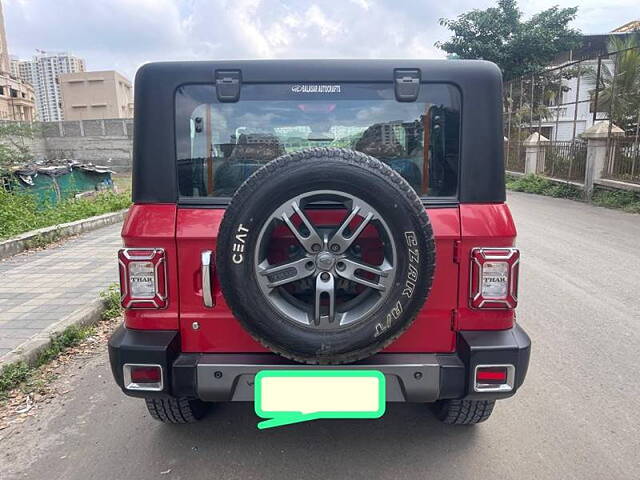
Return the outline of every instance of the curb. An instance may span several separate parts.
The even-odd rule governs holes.
[[[51,340],[54,335],[60,333],[72,325],[79,326],[88,326],[96,323],[101,319],[105,306],[102,299],[96,299],[49,326],[14,349],[0,358],[0,368],[10,364],[17,363],[22,361],[31,366],[35,363],[40,353],[51,344]]]
[[[16,237],[2,241],[0,241],[0,260],[7,258],[32,248],[64,238],[94,230],[101,227],[117,223],[123,220],[128,209],[83,219],[68,223],[56,225],[35,230],[21,234]]]

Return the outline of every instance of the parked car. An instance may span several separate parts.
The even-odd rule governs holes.
[[[125,247],[118,253],[124,323],[110,339],[109,352],[113,376],[126,395],[143,398],[152,417],[167,423],[186,423],[202,418],[211,402],[254,401],[253,378],[261,370],[337,368],[378,370],[386,376],[386,401],[429,403],[439,420],[452,424],[471,424],[487,420],[497,400],[512,396],[524,382],[529,360],[530,340],[515,318],[518,293],[519,251],[515,247],[516,229],[505,200],[500,70],[485,61],[298,60],[149,63],[136,76],[133,181],[133,204],[121,232]]]

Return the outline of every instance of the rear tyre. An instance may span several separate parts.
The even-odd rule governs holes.
[[[487,420],[491,414],[495,404],[495,400],[442,400],[432,404],[432,409],[436,417],[443,423],[453,425],[470,425],[479,423]]]
[[[172,397],[168,398],[159,398],[145,399],[147,408],[151,416],[156,420],[170,424],[180,424],[193,423],[203,418],[209,410],[210,405],[197,399],[189,399],[182,397],[177,398]]]

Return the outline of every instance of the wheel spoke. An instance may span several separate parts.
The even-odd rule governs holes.
[[[325,272],[317,276],[316,281],[316,286],[314,316],[314,322],[316,326],[330,326],[334,320],[335,297],[334,278],[332,274]],[[328,298],[328,311],[326,315],[323,315],[321,305],[324,298]],[[326,280],[322,278],[326,276]]]
[[[349,214],[329,241],[330,247],[334,253],[340,253],[346,251],[362,232],[373,218],[375,215],[371,212],[367,212],[360,223],[356,228],[349,236],[345,236],[345,231],[351,222],[360,211],[361,207],[355,204]],[[336,244],[338,248],[334,247]]]
[[[346,258],[339,261],[338,265],[343,267],[343,269],[337,268],[336,273],[343,278],[380,291],[384,291],[386,288],[386,278],[393,269],[388,262],[384,261],[382,265],[378,266],[372,266],[365,263]],[[373,281],[367,278],[357,275],[359,271],[373,274],[379,277],[377,281]]]
[[[323,332],[333,331],[359,322],[381,306],[388,296],[396,280],[397,251],[394,237],[388,223],[376,208],[357,196],[336,190],[313,190],[290,197],[274,209],[264,223],[258,235],[254,257],[254,269],[261,292],[274,309],[286,320]],[[364,236],[369,240],[369,232],[377,253],[381,250],[383,261],[378,261],[360,253]],[[327,216],[320,224],[314,208],[327,209],[326,205],[337,205],[340,210],[334,210],[338,218],[331,222],[332,216]],[[269,261],[276,252],[289,256]]]
[[[308,253],[315,253],[322,247],[323,243],[321,238],[314,227],[308,219],[303,211],[298,206],[297,202],[292,202],[291,207],[293,213],[297,214],[303,223],[309,231],[309,235],[306,236],[301,233],[291,220],[292,213],[286,211],[282,212],[281,218],[291,231],[299,242]],[[317,250],[312,249],[314,245],[318,245]]]
[[[267,278],[267,287],[274,288],[289,283],[309,277],[314,273],[313,261],[306,257],[301,259],[286,263],[274,266],[267,266],[265,261],[259,267],[259,274]],[[312,268],[307,268],[310,263]]]

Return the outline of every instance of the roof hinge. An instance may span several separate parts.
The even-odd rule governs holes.
[[[452,331],[454,331],[457,329],[457,325],[458,311],[455,309],[454,308],[451,312],[451,322],[450,326]]]
[[[236,102],[239,100],[242,81],[241,72],[240,70],[217,70],[215,73],[217,99],[221,102]]]
[[[457,264],[461,263],[460,262],[460,247],[461,241],[456,239],[453,243],[453,262]]]
[[[394,72],[395,96],[397,101],[404,102],[412,102],[416,100],[419,94],[421,78],[421,71],[418,69],[395,69]]]

